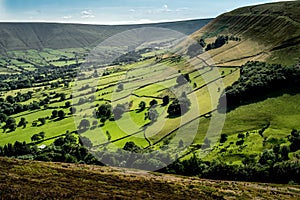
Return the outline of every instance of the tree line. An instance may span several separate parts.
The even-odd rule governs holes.
[[[264,62],[253,61],[249,61],[244,65],[240,69],[240,75],[239,79],[230,86],[227,87],[223,93],[219,101],[219,108],[220,110],[224,109],[224,103],[227,102],[227,109],[230,110],[246,103],[256,101],[264,97],[269,94],[288,88],[294,88],[299,84],[300,80],[300,71],[299,67],[295,66],[283,66],[279,64],[268,64]]]

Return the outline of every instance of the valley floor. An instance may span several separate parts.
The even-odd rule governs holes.
[[[149,172],[137,170],[116,168],[104,167],[89,165],[58,163],[49,163],[33,161],[26,161],[4,158],[0,158],[0,199],[300,199],[300,185],[286,185],[259,183],[236,182],[230,181],[209,180],[192,177],[186,177],[171,175],[167,175],[154,172]]]

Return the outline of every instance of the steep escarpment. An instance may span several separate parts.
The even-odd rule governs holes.
[[[207,43],[214,41],[217,36],[221,35],[236,36],[242,39],[239,41],[229,41],[227,45],[225,45],[220,48],[208,51],[217,64],[234,65],[242,64],[246,61],[251,60],[256,60],[274,62],[279,62],[283,64],[295,64],[299,58],[300,48],[300,1],[292,1],[290,2],[280,2],[246,7],[237,9],[231,12],[225,13],[213,20],[206,26],[193,34],[192,36],[197,39],[204,38]]]

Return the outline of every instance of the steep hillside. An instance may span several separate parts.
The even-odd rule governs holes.
[[[10,159],[0,158],[0,199],[47,199],[50,197],[54,199],[168,199],[266,199],[300,199],[299,193],[300,187],[296,185],[286,185],[221,181],[208,180],[196,178],[192,178],[148,172],[144,171],[83,165],[55,163],[48,163],[16,160]]]
[[[289,2],[279,2],[241,8],[235,10],[221,15],[212,21],[206,26],[193,34],[193,37],[197,39],[204,38],[207,44],[213,42],[218,35],[233,36],[239,37],[241,41],[228,41],[228,43],[219,48],[213,49],[208,51],[217,64],[228,65],[240,65],[249,60],[255,60],[273,62],[285,64],[293,64],[297,62],[299,58],[300,48],[300,1],[293,1]]]
[[[90,25],[68,24],[42,23],[0,23],[0,45],[1,51],[37,49],[50,48],[54,49],[75,48],[95,46],[102,41],[109,37],[126,30],[144,27],[156,27],[172,29],[186,34],[190,34],[207,24],[212,19],[205,19],[203,20],[195,20],[176,22],[152,24],[140,25],[121,25],[117,26],[101,25]]]

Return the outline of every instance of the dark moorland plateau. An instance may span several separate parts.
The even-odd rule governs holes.
[[[50,196],[54,198],[133,198],[158,199],[167,198],[182,199],[188,196],[193,199],[228,199],[232,198],[247,199],[300,199],[300,163],[300,1],[286,1],[240,8],[211,19],[145,25],[111,26],[34,23],[0,23],[0,185],[0,196],[4,199],[45,199]],[[124,31],[150,27],[170,29],[190,36],[171,48],[167,45],[175,40],[170,38],[124,46],[102,46],[97,49],[108,57],[117,52],[118,58],[109,63],[87,63],[87,58],[96,46],[110,37]],[[213,121],[226,115],[225,122],[218,133],[219,124]],[[129,42],[135,38],[125,37]],[[111,167],[103,167],[103,162]],[[150,172],[155,167],[157,172]]]

